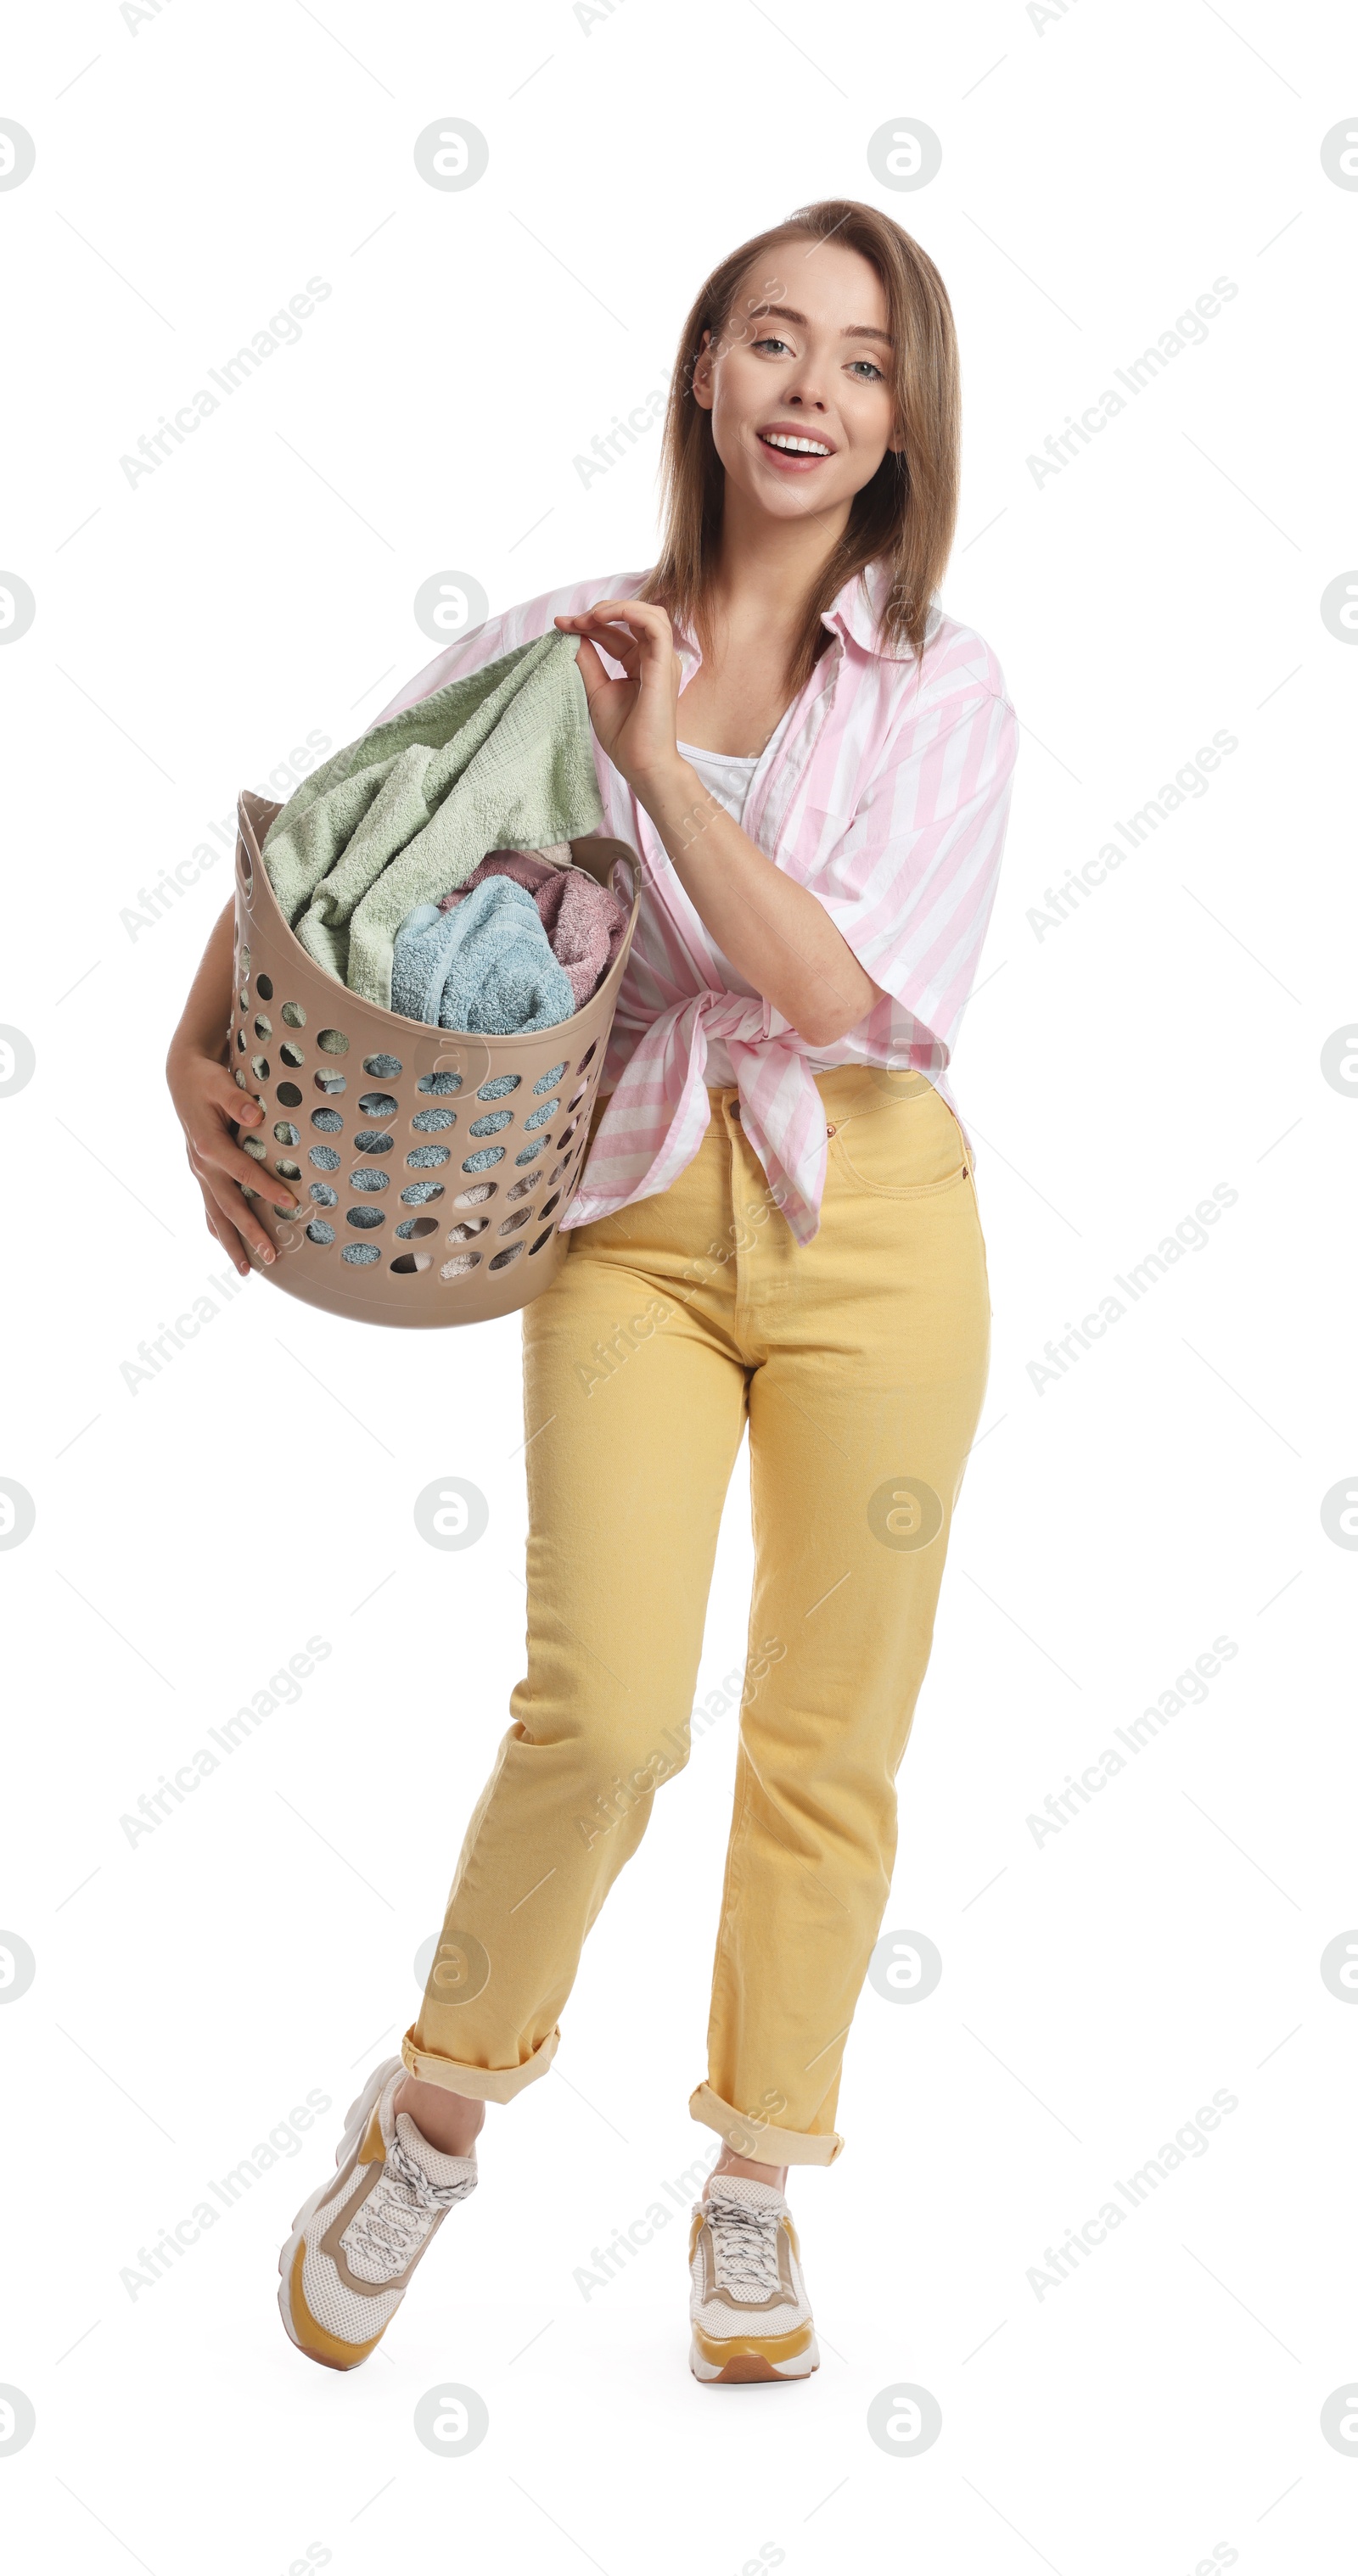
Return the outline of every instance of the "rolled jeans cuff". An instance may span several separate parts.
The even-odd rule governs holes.
[[[775,2165],[828,2165],[838,2158],[846,2141],[836,2132],[818,2135],[790,2131],[733,2109],[704,2082],[690,2096],[689,2109],[694,2120],[717,2131],[732,2151],[746,2158]]]
[[[402,2039],[400,2055],[406,2068],[417,2080],[432,2083],[471,2099],[506,2104],[531,2083],[546,2073],[559,2043],[559,2027],[548,2033],[526,2062],[508,2069],[494,2069],[462,2064],[444,2055],[432,2053],[416,2045],[413,2024]]]

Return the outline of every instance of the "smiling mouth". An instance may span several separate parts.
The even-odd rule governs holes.
[[[803,463],[811,463],[825,459],[834,452],[826,443],[814,439],[778,432],[757,432],[760,443],[779,455]]]

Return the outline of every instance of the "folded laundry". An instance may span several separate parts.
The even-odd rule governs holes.
[[[443,896],[440,909],[446,911],[462,904],[470,891],[493,877],[507,878],[526,889],[533,898],[554,956],[568,976],[577,1011],[587,1002],[613,964],[625,936],[628,910],[615,894],[582,869],[563,871],[544,863],[547,853],[493,851],[473,872],[464,886]]]
[[[578,639],[553,632],[436,691],[341,750],[305,780],[275,818],[263,842],[263,860],[281,909],[302,945],[336,979],[374,1003],[392,1008],[393,942],[412,909],[464,884],[488,849],[534,850],[559,866],[569,862],[569,841],[597,832],[603,818],[587,703],[576,661]]]
[[[450,912],[428,902],[414,908],[399,927],[394,942],[390,1007],[401,1015],[459,1031],[498,1034],[530,1032],[552,1027],[571,1017],[578,1006],[567,973],[555,960],[531,894],[502,875],[485,879]]]

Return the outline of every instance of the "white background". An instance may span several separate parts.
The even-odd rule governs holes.
[[[34,624],[3,653],[10,906],[0,1017],[37,1050],[34,1079],[2,1101],[9,1320],[1,1471],[34,1498],[34,1531],[0,1558],[12,1694],[2,1923],[32,1949],[36,1978],[1,2014],[7,2213],[0,2375],[37,2409],[34,2438],[0,2460],[0,2499],[23,2566],[281,2573],[312,2548],[342,2575],[403,2565],[737,2571],[747,2563],[1175,2576],[1235,2553],[1245,2575],[1342,2563],[1358,2468],[1321,2436],[1320,2408],[1355,2367],[1350,2068],[1358,2018],[1320,1979],[1322,1948],[1356,1922],[1349,1605],[1356,1559],[1322,1529],[1321,1499],[1356,1470],[1345,1210],[1357,1109],[1319,1065],[1356,999],[1339,753],[1358,656],[1321,621],[1320,594],[1357,559],[1341,339],[1358,197],[1324,175],[1320,141],[1358,102],[1338,12],[1213,5],[921,8],[739,0],[462,8],[177,0],[157,12],[68,3],[13,26],[1,109],[35,137],[35,171],[0,201],[8,305],[4,563],[36,597]],[[386,2345],[351,2379],[308,2368],[277,2321],[274,2256],[366,2070],[415,2013],[415,1973],[522,1662],[518,1319],[444,1337],[364,1331],[249,1284],[146,1384],[121,1368],[218,1273],[161,1075],[168,1032],[230,877],[225,855],[134,938],[122,916],[313,729],[345,743],[434,651],[411,607],[431,573],[470,572],[493,606],[653,558],[655,433],[587,486],[572,460],[662,382],[697,282],[732,245],[812,197],[874,201],[918,233],[955,299],[966,387],[964,511],[944,603],[994,644],[1025,729],[1002,890],[953,1077],[975,1135],[995,1306],[994,1365],[902,1792],[902,1849],[887,1929],[925,1932],[944,1959],[938,1991],[906,2009],[867,1988],[845,2066],[839,2165],[793,2178],[825,2365],[793,2391],[701,2392],[687,2373],[682,2216],[587,2300],[573,2274],[711,2145],[691,2122],[735,1748],[732,1717],[701,1740],[593,1935],[554,2073],[486,2127],[481,2191],[447,2226]],[[299,1695],[135,1846],[119,1820],[314,1635],[332,1651]],[[314,275],[332,287],[301,336],[135,485],[119,462]],[[1239,1648],[1208,1693],[1040,1847],[1026,1820],[1221,1635]],[[1239,747],[1126,865],[1040,940],[1027,915],[1221,728]],[[1238,1201],[1099,1343],[1038,1392],[1027,1366],[1222,1182]],[[1223,275],[1239,288],[1213,324],[1057,476],[1026,462]],[[1026,2276],[1220,2089],[1238,2106],[1107,2242],[1040,2299]],[[331,2110],[153,2285],[131,2298],[120,2276],[313,2091]],[[706,1638],[703,1690],[743,1658],[749,1552],[742,1468],[733,1486]],[[490,1530],[465,1556],[424,1544],[413,1498],[450,1474],[487,1494]],[[411,2426],[419,2398],[454,2381],[485,2398],[490,2432],[466,2457],[432,2457]],[[908,2382],[934,2393],[944,2426],[922,2457],[890,2457],[868,2435],[871,2399]],[[878,186],[867,141],[901,115],[936,130],[943,168],[917,193]],[[490,167],[465,193],[425,184],[413,140],[447,115],[481,128]]]

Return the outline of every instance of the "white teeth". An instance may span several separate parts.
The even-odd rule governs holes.
[[[787,436],[779,433],[761,433],[763,442],[792,453],[803,453],[824,457],[832,451],[824,444],[806,439]]]

